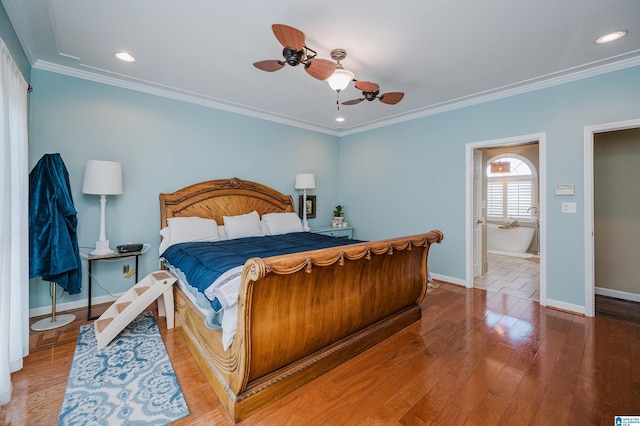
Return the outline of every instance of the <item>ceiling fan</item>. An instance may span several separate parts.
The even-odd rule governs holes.
[[[269,72],[273,72],[283,68],[286,64],[293,66],[304,65],[305,71],[311,76],[320,80],[324,80],[331,76],[335,69],[337,64],[332,61],[323,59],[314,59],[318,53],[305,45],[305,36],[303,32],[295,28],[286,25],[278,24],[273,24],[272,29],[276,38],[284,47],[282,53],[284,60],[267,60],[256,62],[253,65],[258,69]]]
[[[394,105],[401,101],[404,96],[404,92],[390,92],[379,95],[379,85],[376,83],[365,81],[354,81],[354,84],[357,89],[361,90],[364,97],[343,102],[341,103],[344,105],[355,105],[365,100],[370,101],[377,99],[386,104]]]

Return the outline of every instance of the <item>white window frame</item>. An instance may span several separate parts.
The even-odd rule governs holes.
[[[501,182],[506,183],[516,181],[526,180],[531,182],[531,188],[532,206],[537,210],[539,208],[538,204],[538,173],[536,168],[532,162],[527,158],[519,154],[513,153],[505,152],[488,159],[485,169],[485,171],[489,168],[491,163],[502,160],[506,158],[515,158],[525,163],[530,169],[532,173],[530,176],[506,175],[503,177],[491,177],[487,176],[487,188],[491,182]],[[535,222],[537,219],[537,212],[531,209],[529,217],[517,216],[508,216],[506,206],[506,202],[503,202],[502,216],[490,215],[487,205],[487,219],[497,221],[503,221],[510,217],[519,221],[526,222]]]

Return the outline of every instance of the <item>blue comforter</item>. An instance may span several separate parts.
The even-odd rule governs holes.
[[[197,242],[181,243],[170,246],[161,256],[169,263],[180,270],[185,276],[189,284],[202,293],[221,275],[228,270],[234,267],[243,265],[248,259],[256,257],[262,258],[357,243],[360,241],[343,238],[338,238],[306,232],[300,232],[272,236],[250,237],[240,239],[211,242]]]

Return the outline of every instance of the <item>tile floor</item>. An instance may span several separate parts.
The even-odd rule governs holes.
[[[539,302],[539,277],[540,267],[538,258],[522,258],[488,253],[487,257],[488,265],[488,273],[474,278],[474,287],[489,291],[507,294]]]

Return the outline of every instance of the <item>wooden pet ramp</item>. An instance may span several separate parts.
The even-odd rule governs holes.
[[[148,275],[120,297],[94,322],[95,332],[98,344],[98,349],[104,348],[132,321],[155,300],[162,296],[158,301],[158,313],[162,316],[166,316],[167,328],[170,329],[174,327],[174,306],[172,285],[176,282],[176,278],[166,271],[156,271]]]

